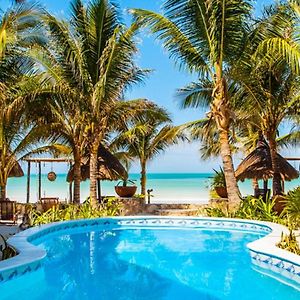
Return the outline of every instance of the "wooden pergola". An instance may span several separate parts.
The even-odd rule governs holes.
[[[67,163],[72,164],[73,160],[74,159],[64,158],[28,158],[23,160],[27,162],[27,191],[26,202],[29,203],[30,201],[30,183],[31,167],[31,163],[37,163],[38,165],[38,199],[41,200],[42,196],[42,185],[41,181],[42,167],[42,163]],[[69,186],[70,194],[71,201],[72,199],[72,182],[70,182],[70,188]]]
[[[291,157],[286,157],[285,159],[288,161],[300,161],[300,158],[298,157],[293,157],[295,158]]]

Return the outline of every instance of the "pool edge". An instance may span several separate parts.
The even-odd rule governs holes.
[[[8,243],[17,250],[19,254],[11,259],[5,260],[0,262],[0,282],[8,281],[14,278],[36,270],[40,268],[43,260],[46,256],[46,251],[32,244],[33,240],[51,233],[68,229],[90,227],[101,227],[109,229],[112,226],[146,226],[151,227],[158,225],[168,227],[173,227],[178,226],[192,228],[208,228],[212,229],[217,228],[241,230],[249,230],[261,232],[270,232],[266,236],[248,244],[247,246],[250,252],[252,263],[260,268],[277,273],[294,282],[300,285],[300,256],[279,248],[275,245],[280,241],[281,233],[288,234],[289,232],[287,228],[278,224],[267,222],[239,219],[196,217],[139,216],[130,216],[126,217],[113,217],[94,219],[86,219],[55,223],[34,227],[17,234],[8,240]]]

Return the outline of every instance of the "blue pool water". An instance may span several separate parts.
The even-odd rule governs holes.
[[[38,271],[18,278],[4,284],[0,285],[0,300],[23,299],[83,300],[87,299],[132,300],[141,299],[145,300],[176,299],[190,300],[194,299],[207,300],[239,299],[290,300],[300,300],[300,292],[254,270],[246,245],[252,241],[258,239],[261,235],[249,232],[193,229],[134,229],[112,230],[66,234],[62,235],[58,233],[34,242],[49,251],[43,268]]]

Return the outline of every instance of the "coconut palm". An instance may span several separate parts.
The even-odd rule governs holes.
[[[86,6],[81,0],[74,0],[71,4],[71,22],[61,21],[50,15],[44,18],[48,26],[50,34],[50,41],[46,48],[32,50],[32,55],[45,71],[43,75],[43,88],[36,92],[37,100],[48,105],[44,110],[44,121],[52,126],[55,141],[62,142],[71,146],[74,158],[74,200],[79,203],[80,197],[80,164],[85,148],[89,148],[90,158],[90,196],[92,204],[96,206],[97,162],[97,155],[99,146],[109,132],[123,123],[130,114],[135,114],[139,109],[143,110],[147,107],[147,103],[140,100],[124,101],[123,97],[124,91],[133,84],[141,81],[147,72],[140,69],[135,65],[133,58],[137,51],[134,36],[138,25],[133,25],[127,28],[121,23],[118,9],[111,1],[105,0],[90,1]]]
[[[112,147],[120,147],[126,151],[127,157],[139,160],[141,171],[141,176],[140,180],[141,184],[141,194],[146,196],[147,172],[147,165],[149,161],[172,145],[176,144],[181,140],[186,139],[185,134],[183,132],[184,126],[172,126],[171,119],[167,111],[156,106],[152,110],[148,110],[132,118],[128,119],[127,124],[127,129],[119,134],[112,143]]]
[[[247,48],[239,60],[227,70],[228,84],[227,95],[234,113],[234,133],[231,137],[231,145],[235,144],[238,148],[251,146],[255,145],[259,133],[263,132],[268,140],[272,155],[272,160],[274,172],[273,188],[274,194],[280,193],[280,178],[278,170],[278,163],[276,162],[277,142],[279,127],[285,119],[296,114],[299,96],[296,88],[298,80],[281,56],[274,54],[272,58],[264,53],[260,54],[257,50],[264,41],[270,38],[286,39],[286,28],[292,29],[294,25],[294,18],[288,9],[286,5],[280,4],[266,8],[262,18],[250,28],[247,44]],[[221,147],[218,128],[213,115],[209,114],[207,119],[192,123],[192,134],[196,137],[200,136],[205,143],[203,149],[206,155],[217,154],[221,152]],[[184,98],[183,105],[185,107],[204,105],[213,101],[213,82],[207,80],[194,83],[180,90],[180,96]]]
[[[40,129],[35,125],[31,123],[26,114],[27,102],[30,98],[31,90],[35,78],[29,76],[32,72],[33,62],[26,54],[25,49],[37,45],[43,45],[45,41],[40,31],[40,22],[38,18],[39,10],[38,6],[27,4],[16,4],[1,16],[0,27],[0,178],[1,200],[6,199],[6,187],[8,177],[13,174],[22,175],[22,171],[17,161],[32,150],[32,143],[37,142],[39,138]]]
[[[273,172],[273,195],[282,194],[282,188],[277,159],[279,127],[285,121],[297,115],[299,111],[299,99],[300,95],[298,90],[299,78],[294,71],[281,54],[273,52],[270,58],[269,53],[260,54],[259,49],[264,43],[270,39],[278,39],[285,40],[290,39],[293,31],[296,25],[294,15],[286,5],[278,4],[267,8],[263,17],[255,26],[249,39],[250,43],[247,55],[247,63],[242,62],[238,66],[238,70],[234,70],[234,76],[239,84],[240,88],[236,95],[239,100],[235,102],[242,108],[246,109],[250,117],[248,121],[257,132],[262,132],[268,141],[271,153]]]
[[[248,17],[251,10],[250,1],[236,0],[167,0],[163,5],[164,16],[150,11],[136,9],[133,12],[139,23],[149,27],[154,34],[156,34],[157,38],[163,41],[165,47],[180,66],[197,73],[199,75],[200,81],[210,79],[213,83],[213,101],[211,104],[211,113],[214,117],[218,129],[221,148],[221,154],[225,173],[227,188],[229,192],[228,196],[230,203],[236,203],[240,201],[240,194],[234,174],[234,170],[229,140],[230,126],[233,115],[231,111],[229,100],[227,96],[227,81],[224,75],[225,70],[239,59],[244,48]]]

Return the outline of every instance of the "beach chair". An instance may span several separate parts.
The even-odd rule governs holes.
[[[0,201],[0,218],[1,222],[5,222],[12,221],[14,225],[16,222],[16,201],[11,201],[8,199],[4,200],[6,201]]]
[[[48,198],[41,198],[40,200],[42,207],[42,208],[44,212],[49,210],[50,209],[54,207],[58,207],[59,203],[59,198],[54,197]]]

